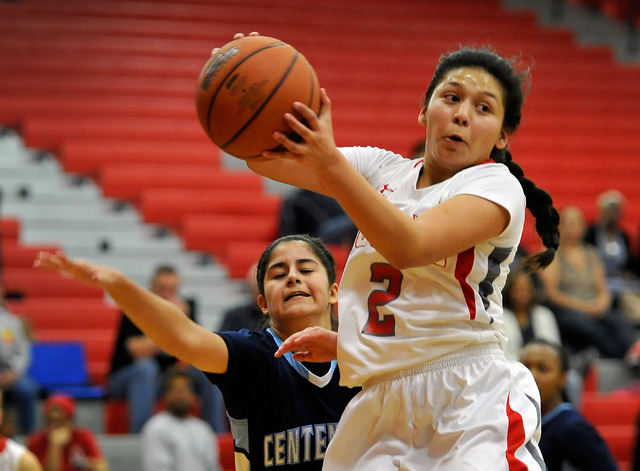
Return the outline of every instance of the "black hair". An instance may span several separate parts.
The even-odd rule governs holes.
[[[195,392],[193,383],[192,379],[190,375],[185,367],[181,365],[176,363],[168,367],[165,371],[162,376],[162,395],[166,394],[175,378],[183,378],[188,384],[190,389]]]
[[[164,264],[157,266],[154,271],[154,278],[161,274],[177,274],[177,271],[175,267],[171,265],[167,264]]]
[[[307,244],[309,247],[319,259],[327,272],[330,285],[336,282],[337,276],[335,260],[331,253],[320,239],[306,234],[294,234],[281,237],[270,244],[263,252],[258,262],[256,269],[256,279],[259,293],[264,296],[264,280],[266,273],[267,265],[271,257],[273,250],[278,246],[283,243],[295,241],[300,241]]]
[[[281,237],[270,244],[261,255],[256,268],[256,280],[259,293],[263,296],[265,295],[264,285],[264,281],[266,274],[267,266],[272,254],[276,247],[283,243],[295,241],[299,241],[306,244],[318,258],[326,270],[328,278],[329,286],[336,282],[337,276],[336,264],[333,256],[324,244],[321,239],[305,234],[293,234]],[[332,309],[332,324],[335,328],[336,322],[335,314]],[[268,324],[269,320],[268,316],[266,316],[265,324]]]
[[[533,292],[531,302],[532,305],[540,302],[542,297],[539,289],[536,283],[535,274],[530,272],[526,267],[520,265],[511,270],[507,277],[505,285],[503,289],[503,307],[513,310],[514,309],[513,300],[513,294],[515,279],[519,276],[523,276],[527,277],[531,284]]]
[[[526,69],[522,72],[517,72],[515,66],[517,60],[504,58],[487,47],[478,48],[465,47],[441,57],[427,90],[423,105],[427,106],[435,90],[448,71],[464,67],[479,68],[494,76],[502,86],[505,112],[502,127],[510,134],[514,133],[520,125],[525,94],[530,80],[530,68]],[[514,162],[508,149],[493,148],[491,158],[496,162],[504,164],[520,183],[526,198],[527,207],[535,219],[536,230],[547,250],[527,257],[524,263],[532,271],[548,266],[553,260],[559,244],[559,233],[558,229],[559,215],[548,192],[538,187],[529,179],[525,177],[522,168]]]
[[[544,339],[534,339],[526,344],[525,347],[534,346],[545,346],[551,348],[557,356],[560,362],[561,372],[563,373],[567,373],[570,367],[570,356],[568,351],[560,344]]]

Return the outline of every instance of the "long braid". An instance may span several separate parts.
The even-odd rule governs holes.
[[[548,266],[553,260],[557,249],[559,245],[559,232],[558,228],[559,220],[559,215],[548,192],[536,186],[533,181],[525,177],[522,169],[517,163],[512,160],[511,153],[505,149],[500,152],[494,152],[494,160],[507,166],[511,174],[517,178],[521,185],[526,198],[526,206],[535,218],[535,223],[536,231],[541,238],[546,249],[540,252],[527,257],[524,262],[527,267],[532,270],[537,270]]]

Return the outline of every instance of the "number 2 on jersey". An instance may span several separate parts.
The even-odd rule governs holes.
[[[381,283],[388,281],[386,290],[376,290],[372,291],[368,298],[367,304],[368,308],[368,320],[362,331],[362,333],[379,336],[391,336],[395,335],[395,318],[393,314],[381,314],[379,308],[399,297],[403,278],[402,272],[396,268],[388,264],[378,263],[371,264],[371,281]]]

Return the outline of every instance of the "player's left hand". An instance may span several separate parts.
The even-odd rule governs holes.
[[[274,356],[279,357],[288,352],[293,352],[293,358],[298,361],[305,362],[328,362],[336,358],[337,354],[337,333],[333,331],[319,327],[313,326],[293,334],[287,338],[276,352]]]
[[[61,251],[54,254],[47,252],[40,252],[37,259],[34,262],[34,267],[41,269],[59,272],[88,285],[101,288],[105,288],[115,280],[117,279],[118,271],[109,268],[93,264],[85,260],[79,259],[70,259]]]

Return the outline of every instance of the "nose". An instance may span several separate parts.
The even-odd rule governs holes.
[[[298,275],[297,271],[293,270],[291,270],[288,274],[287,280],[287,284],[290,285],[297,283],[300,283],[300,278]]]
[[[469,123],[469,105],[462,101],[456,109],[454,113],[453,119],[456,124],[467,127]]]

